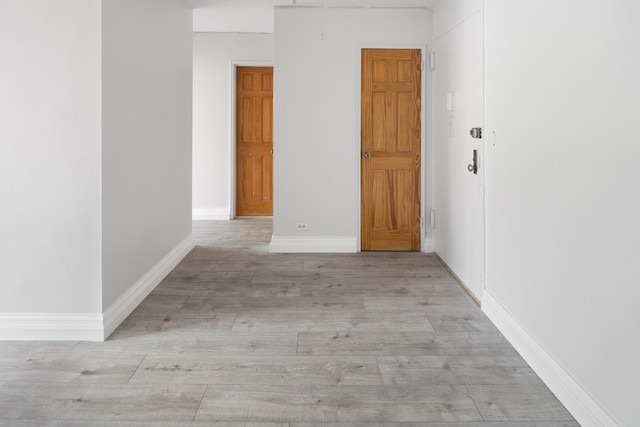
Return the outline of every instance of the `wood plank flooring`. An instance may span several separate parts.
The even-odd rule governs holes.
[[[268,254],[271,218],[253,218],[222,222],[193,222],[198,245],[166,278],[106,342],[0,342],[0,426],[176,426],[333,427],[362,425],[400,427],[579,427],[575,421],[435,257],[420,253],[302,254]]]

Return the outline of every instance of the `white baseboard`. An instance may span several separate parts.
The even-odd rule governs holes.
[[[423,252],[428,253],[434,253],[436,248],[435,245],[435,239],[433,238],[425,238],[424,243]]]
[[[17,340],[42,341],[102,341],[107,338],[142,301],[191,250],[195,245],[195,240],[193,236],[189,235],[158,263],[150,270],[102,314],[98,313],[0,313],[0,341]]]
[[[582,427],[618,427],[618,425],[606,412],[558,362],[546,351],[490,293],[488,289],[484,291],[482,299],[482,309],[505,337],[521,355],[577,421]]]
[[[230,210],[226,208],[194,208],[192,211],[192,220],[228,220],[232,219]]]
[[[104,311],[103,317],[104,333],[102,339],[106,339],[153,290],[171,271],[195,246],[195,240],[193,235],[189,235],[168,254],[135,283],[123,295]]]
[[[56,313],[0,313],[0,341],[103,341],[103,318],[101,314],[94,314],[90,313],[82,314]]]
[[[270,245],[270,253],[353,253],[358,252],[356,237],[308,237],[304,238],[294,237],[277,237],[273,236]]]

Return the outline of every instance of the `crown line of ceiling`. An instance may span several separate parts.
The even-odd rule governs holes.
[[[352,5],[354,6],[344,5],[327,6],[317,5],[274,5],[274,8],[293,9],[303,8],[314,9],[322,8],[329,9],[407,9],[428,10],[432,10],[425,6],[360,6]]]

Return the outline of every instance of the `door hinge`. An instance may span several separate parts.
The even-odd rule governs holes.
[[[436,68],[436,53],[435,51],[431,51],[429,55],[429,67],[431,71],[434,71]]]

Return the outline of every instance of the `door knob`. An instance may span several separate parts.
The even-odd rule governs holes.
[[[365,152],[363,155],[365,159],[369,159],[371,157],[371,153],[369,152]]]

